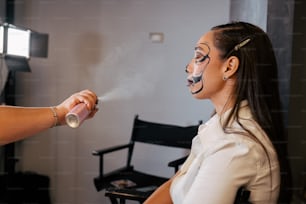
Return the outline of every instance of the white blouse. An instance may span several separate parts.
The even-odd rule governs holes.
[[[272,204],[277,202],[279,192],[280,180],[278,159],[274,149],[269,139],[253,119],[246,102],[240,109],[239,116],[242,120],[243,125],[250,129],[264,145],[268,152],[270,159],[270,163],[263,148],[253,140],[240,134],[234,133],[224,133],[220,123],[222,119],[217,114],[206,123],[199,127],[198,134],[193,140],[191,152],[188,158],[180,170],[180,174],[176,176],[172,183],[170,190],[171,197],[174,204],[233,204],[238,188],[244,186],[251,192],[249,201],[254,204]],[[241,127],[235,121],[231,124],[237,130],[242,131]]]

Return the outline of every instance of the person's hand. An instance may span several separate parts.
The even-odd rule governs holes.
[[[97,95],[93,92],[89,90],[84,90],[82,91],[81,91],[72,95],[60,104],[59,105],[55,107],[57,112],[59,123],[59,125],[63,125],[66,124],[65,117],[66,114],[78,104],[81,103],[85,103],[87,107],[87,109],[91,111],[91,112],[88,117],[88,118],[92,118],[98,110],[97,107],[98,99]]]

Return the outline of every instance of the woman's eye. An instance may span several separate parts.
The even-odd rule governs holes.
[[[206,57],[201,53],[195,53],[195,54],[194,58],[196,62],[198,62],[202,60],[204,60],[202,59]]]
[[[201,55],[203,54],[199,55],[196,59],[195,57],[195,62],[198,63],[205,61],[208,57],[209,59],[209,56],[207,55]]]
[[[199,53],[195,53],[194,58],[195,59],[199,59],[203,57],[203,55]]]

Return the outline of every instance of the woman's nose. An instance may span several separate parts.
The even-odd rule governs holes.
[[[193,71],[193,60],[190,60],[192,61],[188,63],[185,68],[185,72],[188,73],[192,73]]]

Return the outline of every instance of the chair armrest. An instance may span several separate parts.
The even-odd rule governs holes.
[[[127,143],[129,144],[119,145],[103,149],[98,150],[94,150],[92,153],[92,155],[97,156],[102,156],[104,154],[112,152],[126,148],[127,148],[131,147],[132,143]]]
[[[104,161],[103,160],[104,154],[113,152],[119,150],[127,148],[131,149],[132,147],[133,149],[133,143],[127,143],[129,144],[119,145],[103,149],[98,150],[94,150],[92,153],[92,155],[97,156],[99,156],[99,174],[98,179],[103,178],[104,176],[104,172],[103,168],[104,164],[103,165]],[[124,168],[128,168],[129,163],[127,163],[126,167]]]
[[[169,168],[170,167],[174,167],[175,168],[175,172],[177,172],[180,165],[182,165],[185,161],[187,159],[188,155],[187,156],[177,159],[168,163]]]

